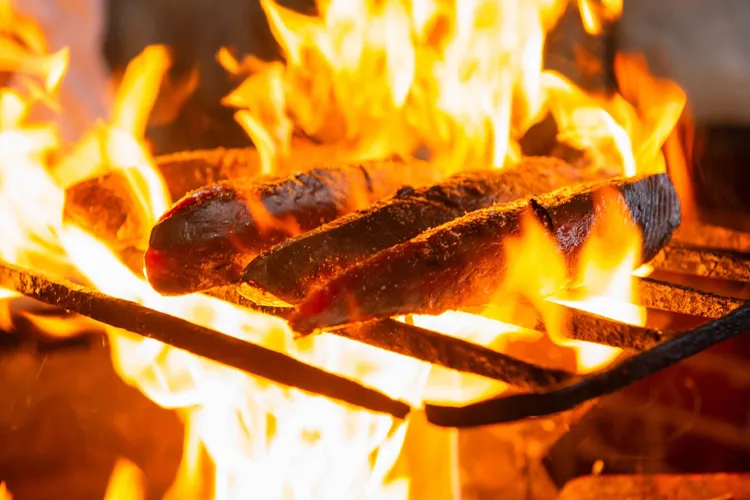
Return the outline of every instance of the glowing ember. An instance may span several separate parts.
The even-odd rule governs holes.
[[[332,0],[318,3],[320,17],[303,16],[267,0],[261,2],[286,56],[286,62],[236,61],[226,50],[218,58],[230,72],[250,75],[224,102],[238,109],[236,117],[263,154],[263,172],[272,174],[276,161],[288,154],[294,129],[349,149],[363,158],[426,151],[455,170],[512,164],[520,156],[517,140],[548,112],[558,121],[561,141],[583,149],[616,172],[630,174],[665,170],[661,148],[681,113],[685,97],[675,85],[652,78],[640,60],[619,57],[616,69],[624,94],[607,97],[588,95],[561,76],[541,69],[544,38],[567,4],[560,0],[399,1]],[[16,18],[8,2],[0,2],[0,70],[15,72],[26,83],[0,92],[0,259],[85,281],[111,296],[132,300],[232,336],[265,345],[419,405],[425,396],[456,401],[476,398],[506,389],[496,382],[432,370],[432,385],[425,387],[431,368],[423,363],[327,334],[295,341],[285,322],[200,295],[160,297],[102,242],[82,228],[62,222],[64,189],[78,181],[114,170],[123,172],[146,220],[155,221],[169,206],[168,192],[144,141],[145,126],[171,58],[164,47],[149,47],[130,64],[120,84],[109,121],[96,124],[67,154],[53,124],[28,122],[31,106],[55,107],[55,90],[65,72],[66,51],[48,55],[42,34],[29,19]],[[120,376],[163,407],[178,410],[186,425],[184,458],[171,493],[180,498],[405,498],[409,479],[393,477],[391,472],[404,438],[406,424],[271,383],[126,332],[110,329],[113,361]],[[617,350],[565,339],[566,319],[552,300],[641,325],[644,311],[631,305],[630,275],[637,260],[640,235],[616,201],[608,200],[572,278],[580,293],[573,298],[554,296],[571,278],[558,248],[537,221],[528,219],[520,236],[507,244],[509,271],[496,304],[515,308],[523,297],[542,315],[549,337],[482,316],[451,312],[438,317],[414,317],[419,325],[504,350],[520,342],[555,341],[532,361],[555,365],[558,353],[575,350],[578,371],[586,372],[611,362]],[[578,1],[587,30],[594,32],[621,12],[621,2]],[[126,499],[141,476],[132,464],[119,461],[106,498]],[[63,326],[37,319],[37,325],[56,334],[70,334]],[[0,485],[0,498],[10,496]]]

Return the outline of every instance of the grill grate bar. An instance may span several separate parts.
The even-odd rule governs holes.
[[[623,324],[594,314],[566,307],[571,338],[623,348],[628,356],[604,370],[585,376],[539,366],[470,342],[390,319],[337,328],[331,333],[438,365],[499,380],[529,392],[512,394],[460,407],[425,405],[428,419],[436,425],[462,427],[484,425],[555,413],[617,390],[716,344],[750,329],[750,303],[680,285],[648,278],[634,278],[642,306],[714,320],[685,333],[665,335],[659,330]],[[35,272],[0,262],[0,286],[113,326],[150,337],[264,378],[402,419],[409,413],[408,405],[345,378],[324,371],[284,355],[130,302],[117,299],[63,280],[52,279]],[[653,264],[655,268],[711,277],[745,279],[750,275],[750,256],[673,244]],[[213,290],[209,294],[247,308],[284,318],[291,309],[289,304],[278,304],[266,297],[267,302],[255,303],[241,288],[225,287]],[[543,325],[539,322],[532,327],[543,332]]]
[[[424,405],[428,420],[435,425],[454,427],[474,427],[548,415],[570,409],[586,401],[608,394],[675,364],[712,346],[750,330],[750,302],[725,316],[707,323],[664,342],[650,349],[615,363],[606,369],[542,392],[507,395],[460,407]]]
[[[744,304],[745,300],[720,295],[677,284],[657,280],[649,278],[640,278],[635,281],[637,290],[641,305],[670,312],[691,315],[711,319],[719,319]]]
[[[650,263],[655,269],[698,276],[744,282],[750,282],[750,255],[732,251],[707,249],[685,244],[673,243],[664,248]]]
[[[212,360],[281,384],[403,419],[411,409],[405,402],[395,400],[380,392],[362,385],[357,382],[329,372],[270,349],[200,326],[177,317],[154,310],[137,303],[109,296],[66,280],[50,278],[34,271],[0,261],[0,288],[11,290],[44,303],[62,308],[108,325],[150,338]]]

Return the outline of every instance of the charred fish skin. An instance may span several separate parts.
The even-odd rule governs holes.
[[[343,214],[392,194],[401,186],[404,179],[421,184],[432,182],[436,175],[419,162],[407,165],[400,161],[388,160],[349,165],[323,166],[284,178],[242,179],[222,182],[201,188],[185,196],[163,215],[152,230],[144,260],[148,280],[156,291],[165,295],[177,295],[204,290],[237,281],[248,262],[259,253],[297,234],[314,228]]]
[[[520,233],[521,216],[529,209],[538,218],[545,218],[569,263],[574,262],[586,239],[596,214],[595,201],[605,189],[617,188],[643,235],[642,261],[649,261],[668,241],[681,220],[679,198],[666,173],[642,177],[604,181],[563,188],[547,195],[534,197],[534,204],[527,199],[482,209],[425,232],[409,241],[382,251],[371,258],[355,265],[306,297],[296,308],[290,319],[291,326],[300,333],[309,333],[317,329],[404,314],[439,314],[448,310],[485,303],[492,298],[501,282],[506,264],[503,239]]]
[[[370,257],[380,251],[408,240],[428,229],[436,227],[473,211],[535,194],[548,192],[558,188],[580,182],[593,174],[573,167],[559,159],[538,157],[525,159],[515,168],[466,172],[452,176],[433,186],[422,188],[403,187],[397,194],[366,209],[348,214],[308,232],[292,238],[251,260],[243,273],[242,280],[291,303],[297,302],[314,289],[353,264]]]

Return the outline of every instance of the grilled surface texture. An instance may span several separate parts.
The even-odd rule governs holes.
[[[155,290],[167,296],[199,291],[236,281],[249,261],[259,253],[286,239],[392,194],[404,183],[423,185],[435,181],[435,170],[420,162],[374,161],[361,164],[324,166],[283,178],[238,179],[210,185],[188,194],[163,215],[152,230],[144,260],[148,279]]]
[[[522,213],[529,211],[553,234],[568,263],[572,266],[598,213],[607,209],[606,203],[595,203],[596,198],[610,201],[616,198],[599,196],[604,190],[614,188],[618,191],[643,235],[642,260],[649,261],[668,241],[681,219],[678,197],[667,175],[660,175],[596,182],[564,188],[542,196],[482,209],[425,232],[406,242],[389,248],[353,266],[305,298],[290,317],[290,322],[297,331],[305,333],[321,328],[402,314],[438,314],[447,310],[489,302],[501,283],[505,267],[504,238],[519,234]]]
[[[526,159],[514,169],[466,172],[452,176],[433,186],[415,189],[410,187],[401,188],[397,194],[368,208],[348,214],[308,232],[292,238],[260,255],[249,263],[243,274],[243,280],[280,298],[293,303],[346,268],[385,249],[408,240],[427,230],[462,216],[469,212],[521,198],[528,195],[544,193],[591,178],[595,172],[575,168],[558,159],[537,157]]]
[[[124,173],[120,171],[111,171],[97,177],[86,179],[71,186],[66,189],[64,213],[66,219],[93,233],[116,249],[135,248],[143,250],[147,245],[151,222],[143,212],[138,199]],[[165,182],[172,199],[179,199],[189,192],[211,183],[234,178],[256,176],[260,170],[259,154],[254,148],[236,149],[221,149],[177,153],[156,158],[156,165]]]

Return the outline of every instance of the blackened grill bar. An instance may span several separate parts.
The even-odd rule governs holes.
[[[603,371],[583,377],[530,364],[465,341],[392,320],[381,320],[362,325],[352,325],[332,332],[358,341],[451,368],[510,382],[517,387],[530,389],[534,392],[500,398],[462,408],[427,405],[428,417],[437,425],[465,427],[512,420],[562,411],[615,390],[750,329],[750,306],[744,305],[724,317],[660,343],[661,332],[623,324],[581,311],[571,310],[573,337],[635,350],[647,349]],[[116,299],[63,280],[54,280],[12,265],[0,264],[0,287],[12,290],[41,301],[141,335],[147,336],[256,375],[375,411],[381,411],[402,418],[410,411],[407,405],[349,380],[310,366],[281,354],[127,301]],[[223,298],[239,303],[241,295],[224,291]],[[676,285],[664,284],[661,290],[669,296]],[[250,301],[244,299],[244,305],[257,309]]]
[[[138,333],[265,378],[372,410],[385,412],[403,418],[409,410],[407,405],[347,379],[325,372],[273,351],[216,332],[128,301],[112,298],[72,283],[50,279],[15,266],[1,264],[0,269],[0,285],[41,301],[90,317],[104,323]],[[583,402],[615,391],[631,383],[750,329],[750,305],[744,305],[726,316],[665,341],[593,375],[575,378],[566,374],[530,365],[547,389],[535,388],[538,392],[508,396],[487,401],[461,408],[426,405],[428,419],[438,425],[463,427],[489,424],[554,413],[568,409]],[[400,352],[388,344],[389,332],[376,330],[385,326],[382,321],[367,327],[382,338],[379,346]],[[412,326],[401,323],[393,331],[423,333]],[[364,340],[368,337],[361,331],[346,335],[356,340]],[[441,354],[448,359],[455,355],[456,349]],[[428,338],[439,335],[428,331]],[[499,371],[501,366],[486,369]]]
[[[129,301],[109,296],[65,280],[53,279],[23,268],[6,263],[0,263],[0,288],[11,290],[44,303],[91,318],[101,323],[154,339],[197,355],[285,385],[378,412],[386,413],[398,418],[405,418],[410,409],[408,405],[358,383],[307,364],[291,357],[255,344],[241,340]]]
[[[618,322],[598,315],[575,309],[567,308],[567,314],[569,318],[568,323],[567,336],[572,339],[597,343],[613,347],[638,351],[647,350],[662,341],[664,337],[664,333],[656,329],[636,326]],[[540,322],[537,327],[538,331],[543,331],[544,325]]]
[[[653,309],[711,319],[722,317],[744,303],[741,299],[716,294],[677,284],[647,278],[633,277],[633,282],[639,294],[640,305]],[[569,335],[572,339],[589,341],[620,348],[638,350],[644,350],[661,341],[663,333],[655,329],[623,324],[607,318],[573,308],[568,308]],[[284,318],[293,312],[293,306],[263,305],[247,298],[234,287],[222,287],[208,292],[210,295],[246,308]],[[329,330],[334,334],[348,337],[354,335],[358,336],[360,341],[368,343],[369,336],[362,333],[349,333],[348,327]],[[368,322],[370,331],[386,331],[385,325],[393,325],[392,320],[384,320],[382,325],[377,321]],[[400,353],[430,362],[438,363],[420,354],[419,349],[413,349]],[[422,329],[412,328],[399,326],[401,330],[400,337],[407,335],[419,335]],[[527,327],[542,331],[545,326],[540,322]],[[473,313],[481,312],[482,308],[467,308],[462,310]],[[447,339],[440,342],[451,343],[451,337],[441,336]],[[410,341],[406,344],[418,345],[420,341]],[[378,340],[376,345],[383,348],[382,341]]]
[[[567,384],[541,392],[510,395],[483,401],[462,407],[454,407],[426,404],[425,409],[428,421],[436,425],[450,427],[474,427],[548,415],[570,409],[582,403],[617,391],[630,384],[671,366],[712,346],[750,330],[750,302],[721,318],[679,335],[648,350],[620,361],[601,371],[582,377]]]
[[[701,317],[709,319],[719,319],[742,305],[745,300],[723,296],[689,287],[647,278],[635,280],[637,293],[642,305],[671,312]]]
[[[333,334],[362,342],[377,347],[459,371],[479,375],[508,383],[522,389],[538,390],[574,378],[574,374],[560,370],[541,367],[461,339],[448,336],[391,319],[387,319],[331,330]]]
[[[650,264],[656,269],[684,274],[735,281],[750,282],[750,255],[734,251],[708,249],[676,243],[672,243],[664,248]]]
[[[647,278],[633,277],[633,282],[639,295],[639,305],[672,313],[684,314],[709,319],[714,319],[724,316],[745,302],[741,299],[717,294],[678,284]],[[215,297],[255,311],[272,315],[285,319],[294,311],[292,305],[283,305],[263,304],[250,299],[243,295],[237,287],[228,286],[210,290],[206,293]],[[635,345],[618,345],[610,342],[607,330],[613,321],[606,318],[595,319],[596,315],[570,308],[570,326],[574,331],[572,335],[582,331],[585,325],[594,327],[600,330],[599,334],[585,334],[586,338],[582,337],[578,340],[596,339],[592,341],[612,346],[637,349]],[[657,331],[645,331],[646,336],[658,336]],[[476,308],[461,309],[470,312],[482,310]],[[631,328],[630,334],[635,335],[641,331]],[[537,324],[535,330],[541,327]]]

